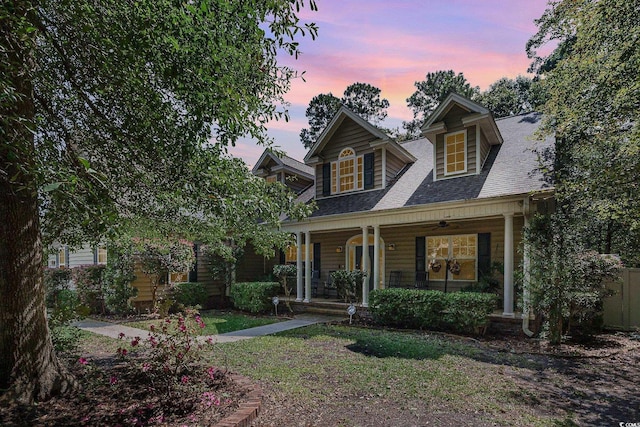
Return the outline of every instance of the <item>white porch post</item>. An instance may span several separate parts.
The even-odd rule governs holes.
[[[362,249],[363,247],[362,264],[362,271],[370,273],[369,262],[369,252],[368,247],[369,235],[369,231],[367,226],[362,228],[363,232],[362,237],[363,242]],[[368,287],[369,280],[369,276],[364,276],[362,284],[362,304],[364,307],[368,307],[368,300],[369,286]]]
[[[380,289],[380,226],[375,224],[374,229],[374,260],[373,271],[374,289]]]
[[[305,234],[305,295],[304,302],[310,302],[311,298],[311,261],[310,252],[311,242],[310,231],[306,231]]]
[[[303,298],[302,267],[302,232],[296,232],[296,251],[297,249],[296,258],[297,275],[296,298],[296,302],[301,302]]]
[[[504,214],[505,219],[504,234],[504,307],[503,316],[508,317],[514,317],[514,286],[513,281],[514,265],[513,214]]]

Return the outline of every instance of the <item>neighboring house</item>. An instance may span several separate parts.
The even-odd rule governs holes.
[[[538,164],[531,137],[539,126],[541,115],[532,113],[495,120],[489,110],[462,96],[451,94],[428,118],[422,128],[423,138],[399,143],[343,106],[304,158],[305,164],[314,169],[315,181],[312,191],[318,209],[302,222],[288,221],[281,228],[296,234],[295,261],[298,267],[297,300],[311,301],[311,271],[317,271],[321,281],[326,281],[331,271],[341,269],[361,269],[368,272],[368,283],[363,283],[363,305],[368,306],[368,291],[386,287],[391,273],[401,286],[413,286],[417,277],[428,280],[428,289],[455,290],[476,283],[482,275],[490,273],[492,262],[504,264],[504,276],[501,284],[505,317],[514,316],[514,275],[523,258],[518,248],[522,240],[522,229],[534,211],[549,208],[553,191],[536,171]],[[268,177],[263,158],[253,171]],[[447,270],[447,259],[453,266],[458,275]],[[549,138],[541,144],[553,144]]]
[[[107,264],[107,252],[106,247],[102,246],[94,247],[85,245],[78,249],[74,250],[70,250],[68,246],[56,244],[49,254],[47,266],[50,268],[71,268],[86,265]]]

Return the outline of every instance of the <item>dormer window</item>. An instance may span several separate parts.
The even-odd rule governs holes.
[[[340,153],[337,161],[331,163],[331,190],[332,194],[346,192],[363,189],[363,155],[356,156],[356,152],[351,148],[345,148]]]
[[[445,135],[445,149],[444,153],[445,157],[445,176],[458,174],[467,172],[467,164],[466,160],[467,154],[466,130],[448,134]]]

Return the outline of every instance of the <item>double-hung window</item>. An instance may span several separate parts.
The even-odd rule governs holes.
[[[357,156],[355,152],[352,148],[345,148],[340,154],[337,161],[331,162],[331,190],[332,194],[340,193],[363,189],[363,155]]]
[[[452,133],[445,135],[445,149],[444,153],[445,157],[445,175],[453,175],[466,172],[467,168],[466,156],[467,152],[466,145],[466,131],[461,131]]]
[[[458,275],[449,274],[449,280],[473,281],[477,281],[477,244],[478,240],[476,234],[471,234],[467,235],[439,236],[426,237],[428,259],[429,265],[440,264],[440,268],[437,272],[432,268],[429,273],[430,280],[444,280],[447,273],[446,266],[447,259],[457,261],[460,266],[460,271]]]

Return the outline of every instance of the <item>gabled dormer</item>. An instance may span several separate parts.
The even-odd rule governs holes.
[[[429,117],[421,129],[423,135],[430,140],[433,146],[434,154],[433,176],[434,181],[471,175],[480,174],[483,166],[493,146],[502,144],[503,140],[490,111],[484,107],[466,98],[455,93],[451,93]]]
[[[314,183],[313,168],[283,154],[279,155],[275,153],[270,149],[266,149],[261,156],[252,170],[253,174],[263,178],[269,182],[279,182],[288,187],[297,194],[303,191]]]
[[[367,191],[385,189],[387,185],[407,164],[415,162],[416,158],[382,131],[343,106],[336,114],[305,157],[305,163],[314,168],[316,179],[316,194],[317,198]]]

